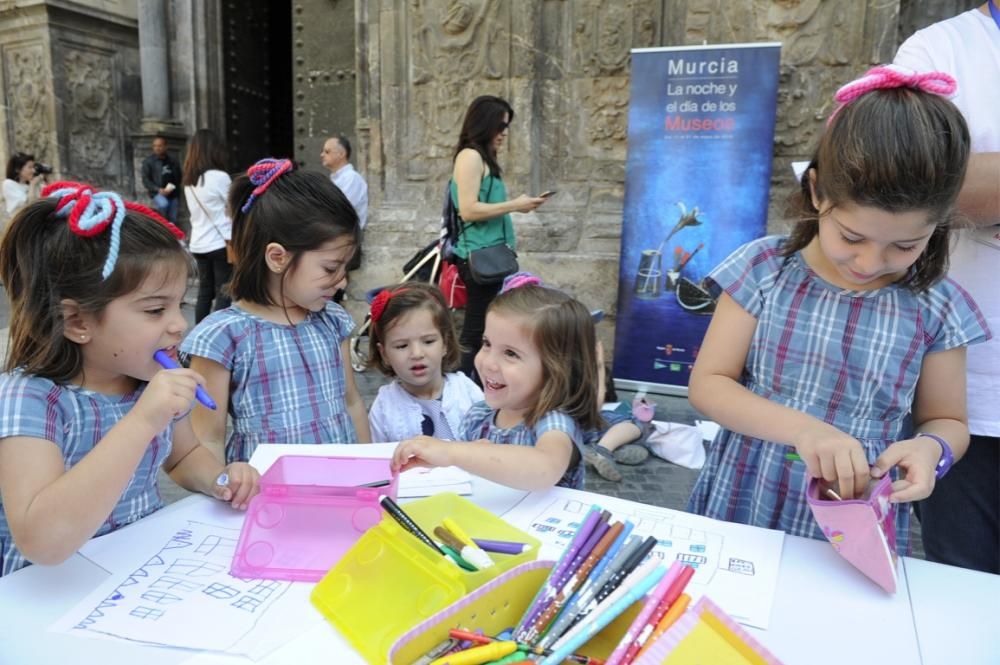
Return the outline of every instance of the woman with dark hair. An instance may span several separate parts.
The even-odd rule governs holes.
[[[452,199],[463,223],[454,247],[454,261],[466,286],[468,297],[460,343],[463,350],[460,368],[467,376],[476,379],[473,361],[482,341],[486,310],[499,291],[502,283],[478,284],[470,272],[468,260],[470,252],[504,243],[515,249],[515,237],[510,212],[528,213],[544,202],[547,198],[522,195],[509,201],[496,154],[508,135],[508,128],[514,117],[514,111],[508,102],[496,96],[480,96],[473,101],[467,110],[456,147],[451,185]]]
[[[231,236],[232,222],[226,210],[226,201],[231,179],[225,170],[225,148],[212,130],[198,129],[188,142],[182,174],[182,185],[191,220],[190,249],[198,264],[199,286],[194,322],[201,322],[213,309],[211,303],[215,302],[214,311],[229,307],[230,299],[222,290],[230,280],[232,269],[229,259],[228,247]]]
[[[0,220],[11,217],[18,208],[38,197],[38,192],[44,178],[44,173],[35,171],[36,165],[34,155],[18,152],[9,159],[6,168],[6,177],[2,186],[2,196],[4,204],[4,215],[0,215]]]

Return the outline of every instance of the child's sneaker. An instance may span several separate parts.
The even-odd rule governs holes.
[[[637,395],[633,398],[632,405],[632,413],[635,418],[641,422],[647,423],[653,420],[656,404],[648,401],[647,401],[644,395]]]
[[[637,444],[627,444],[615,450],[613,454],[614,460],[619,463],[632,466],[641,464],[649,457],[650,453],[645,446]]]
[[[620,482],[622,479],[622,475],[616,464],[614,455],[607,449],[597,445],[593,445],[584,447],[583,457],[584,461],[592,466],[602,478],[614,482]]]

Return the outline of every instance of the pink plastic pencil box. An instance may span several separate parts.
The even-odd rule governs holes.
[[[388,459],[342,457],[282,456],[260,478],[260,493],[251,500],[231,566],[231,574],[244,578],[259,578],[298,581],[319,581],[364,532],[381,521],[380,495],[397,498],[398,476],[391,473]]]
[[[887,499],[892,492],[891,479],[888,475],[872,485],[865,499],[843,500],[827,499],[821,495],[821,486],[817,479],[810,480],[807,491],[807,501],[819,526],[836,551],[849,562],[887,591],[894,593],[897,585],[896,573],[897,557],[894,519],[896,506]]]

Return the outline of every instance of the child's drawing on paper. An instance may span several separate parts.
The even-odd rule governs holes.
[[[129,574],[102,600],[86,612],[73,629],[159,645],[189,648],[243,652],[236,644],[249,634],[262,616],[287,590],[291,583],[271,580],[242,579],[229,575],[229,569],[239,535],[238,530],[188,520],[187,527],[179,530],[144,564]]]

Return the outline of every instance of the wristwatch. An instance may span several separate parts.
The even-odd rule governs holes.
[[[936,466],[935,476],[939,481],[950,469],[954,462],[954,458],[952,450],[949,444],[942,438],[934,434],[921,432],[915,435],[914,438],[921,437],[927,437],[932,439],[939,443],[942,449],[942,454]]]

